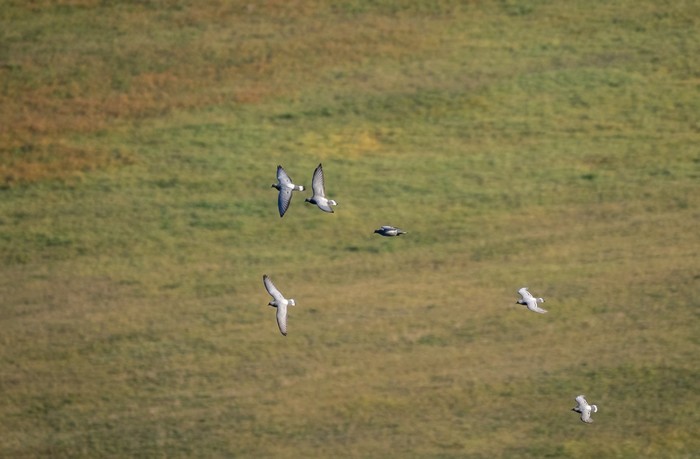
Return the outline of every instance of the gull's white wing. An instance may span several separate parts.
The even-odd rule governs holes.
[[[334,211],[330,204],[329,200],[328,200],[324,198],[317,198],[317,206],[322,210],[326,212],[333,213],[334,213]]]
[[[280,304],[277,308],[276,317],[279,329],[282,334],[286,336],[287,334],[287,306],[284,304]]]
[[[527,289],[527,287],[524,287],[520,289],[519,288],[518,293],[522,296],[523,300],[527,301],[529,299],[533,298],[533,297]]]
[[[586,423],[590,423],[594,421],[591,417],[591,410],[590,406],[587,406],[587,408],[582,409],[581,414],[581,420]]]
[[[279,290],[275,286],[271,280],[267,275],[263,275],[263,279],[265,287],[269,294],[279,303],[284,303],[285,299]]]
[[[583,393],[582,395],[578,395],[575,399],[575,400],[578,404],[580,408],[581,407],[588,405],[588,404]]]
[[[547,311],[539,307],[537,301],[538,300],[531,296],[525,300],[527,305],[527,308],[532,311],[535,312],[542,314],[546,313]]]
[[[279,191],[278,198],[278,209],[281,217],[283,217],[290,205],[292,197],[292,189],[283,186]]]
[[[293,182],[292,181],[286,172],[282,167],[281,165],[278,165],[277,172],[277,178],[280,183],[280,184],[285,185]]]
[[[325,184],[323,172],[322,168],[322,164],[319,164],[315,170],[313,174],[312,181],[312,188],[314,196],[318,196],[325,197]]]

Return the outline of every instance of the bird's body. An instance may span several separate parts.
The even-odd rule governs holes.
[[[572,408],[572,410],[581,414],[581,421],[588,423],[592,423],[591,412],[596,413],[598,410],[597,405],[590,405],[586,400],[584,395],[580,395],[575,398],[575,401],[578,403],[576,407]]]
[[[391,237],[398,236],[404,234],[406,234],[406,232],[399,228],[387,225],[385,225],[380,228],[374,231],[374,233],[378,233],[382,236]]]
[[[317,205],[322,210],[326,212],[333,213],[334,211],[331,206],[337,205],[336,201],[328,199],[325,194],[325,183],[322,164],[319,164],[313,173],[312,182],[312,188],[313,194],[311,198],[306,198],[305,201]]]
[[[267,275],[263,275],[263,281],[266,289],[273,298],[273,300],[268,303],[271,306],[276,308],[276,319],[281,333],[286,336],[287,334],[287,306],[295,306],[295,299],[286,299],[276,287]]]
[[[271,185],[279,191],[278,198],[278,209],[281,217],[283,217],[290,205],[293,191],[303,191],[306,187],[299,185],[295,185],[281,165],[278,165],[277,174],[278,183]]]
[[[542,314],[546,313],[547,311],[539,307],[537,303],[543,303],[545,300],[542,298],[536,298],[527,290],[527,286],[522,288],[517,291],[523,298],[516,300],[517,304],[525,305],[530,310]]]

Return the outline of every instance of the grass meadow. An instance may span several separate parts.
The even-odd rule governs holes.
[[[489,458],[542,457],[691,458],[700,452],[700,295],[700,4],[696,2],[545,0],[459,1],[195,1],[1,0],[0,5],[0,457],[363,457]],[[275,169],[281,163],[296,183],[310,187],[312,170],[323,162],[328,195],[340,203],[331,215],[303,202],[310,192],[297,193],[283,220],[276,210]],[[280,335],[261,280],[264,272],[298,305],[290,310],[288,337]],[[547,315],[533,314],[514,302],[522,285],[546,299]],[[581,392],[600,409],[586,426],[571,409]],[[371,231],[383,224],[400,225],[409,235],[382,239]]]

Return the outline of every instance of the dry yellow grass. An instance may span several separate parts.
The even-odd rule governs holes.
[[[0,9],[3,48],[0,52],[0,228],[0,457],[689,457],[699,450],[697,317],[699,169],[695,51],[699,50],[698,6],[692,3],[625,2],[573,3],[513,1],[484,4],[444,1],[326,3],[314,1],[187,2],[176,0],[112,4],[87,1],[6,2]],[[282,163],[295,180],[309,187],[313,168],[323,161],[329,195],[340,203],[334,215],[324,214],[297,197],[283,220],[275,211],[274,168]],[[290,311],[289,336],[280,336],[260,278],[265,272],[299,305]],[[536,315],[513,303],[522,285],[547,298],[548,315]],[[593,425],[584,425],[570,409],[578,392],[601,406]],[[371,234],[381,224],[398,224],[410,233],[390,240]]]

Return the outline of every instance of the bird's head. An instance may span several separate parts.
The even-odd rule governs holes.
[[[291,306],[295,306],[296,304],[294,299],[290,299],[288,300],[289,302],[288,304]]]

